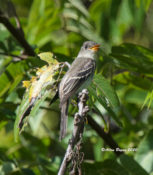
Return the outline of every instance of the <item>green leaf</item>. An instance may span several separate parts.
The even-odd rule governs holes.
[[[22,168],[22,171],[24,175],[28,174],[29,175],[35,175],[35,173],[30,169],[26,168]]]
[[[42,47],[46,44],[52,40],[52,36],[56,34],[57,37],[55,38],[57,39],[59,35],[59,33],[57,34],[54,32],[61,28],[61,23],[59,15],[59,11],[60,9],[54,1],[46,0],[34,0],[31,7],[28,20],[27,31],[27,37],[29,42],[33,44],[37,44],[37,46]],[[49,46],[48,51],[50,47],[51,46]]]
[[[30,103],[29,100],[29,93],[28,90],[25,94],[25,95],[17,112],[17,115],[16,120],[14,126],[14,135],[15,141],[18,141],[19,131],[20,133],[19,126],[19,122],[22,116],[28,108]],[[50,94],[53,96],[55,95],[55,92],[50,90],[42,89],[41,92],[42,96],[39,100],[39,98],[36,99],[30,112],[28,116],[26,116],[25,115],[26,119],[26,122],[24,119],[24,126],[27,122],[27,117],[30,116],[30,117],[34,117],[38,111],[38,110],[41,105]]]
[[[119,125],[120,126],[122,126],[122,124],[118,117],[117,116],[115,112],[117,111],[114,112],[111,107],[107,104],[107,102],[104,97],[100,96],[96,93],[96,87],[95,88],[94,86],[87,89],[89,90],[90,94],[92,94],[95,99],[97,99],[97,100],[106,110],[109,114]],[[98,104],[96,103],[94,103],[94,106]],[[99,110],[97,111],[100,111],[103,116],[103,113]],[[98,106],[95,107],[98,108]]]
[[[126,169],[127,168],[125,168],[116,162],[116,161],[108,159],[109,160],[106,160],[103,162],[88,163],[84,163],[83,165],[83,169],[85,173],[86,174],[91,175],[95,174],[100,175],[129,175],[129,174]]]
[[[137,72],[145,74],[153,74],[153,51],[150,50],[144,47],[138,45],[130,44],[122,44],[122,45],[115,47],[112,48],[112,51],[111,56],[113,57],[115,65],[116,65],[122,68],[128,69],[128,70]]]
[[[56,77],[57,79],[55,79],[54,75],[60,72],[58,72],[60,68],[59,65],[59,64],[55,59],[55,61],[51,60],[54,62],[56,61],[56,64],[55,65],[43,66],[42,68],[38,69],[36,73],[37,77],[34,77],[29,81],[24,82],[25,87],[27,87],[27,89],[23,99],[19,108],[17,112],[17,116],[14,127],[14,136],[16,141],[17,141],[19,130],[23,130],[22,129],[25,120],[29,115],[34,116],[35,116],[40,106],[44,101],[49,94],[50,94],[54,95],[57,84],[58,86],[58,77]],[[55,83],[56,81],[56,85]],[[54,87],[53,85],[54,83]],[[20,129],[19,128],[20,125]]]
[[[151,130],[141,142],[138,147],[138,149],[135,156],[135,160],[149,173],[151,173],[153,170],[153,130]]]
[[[141,6],[142,5],[145,9],[147,12],[151,4],[152,0],[135,0],[135,3],[139,9]]]
[[[21,81],[26,73],[31,67],[43,65],[42,61],[40,59],[34,58],[30,58],[23,61],[18,62],[14,62],[8,65],[5,71],[1,74],[0,79],[0,98],[1,98],[7,94],[11,93]]]
[[[152,104],[153,98],[153,89],[150,93],[149,91],[146,97],[142,106],[142,109],[145,105],[146,106],[149,108],[151,107],[153,103]]]
[[[17,106],[18,105],[10,102],[6,102],[1,104],[0,105],[0,117],[1,115],[0,121],[7,120],[9,119],[14,120],[15,118],[15,110]]]
[[[148,173],[136,162],[133,158],[126,155],[121,155],[118,159],[121,165],[127,170],[130,175],[148,175]]]
[[[8,30],[1,24],[0,25],[0,41],[2,42],[10,36],[10,34]]]
[[[22,79],[24,74],[27,69],[28,71],[28,67],[30,67],[23,61],[24,62],[12,63],[7,67],[5,71],[0,77],[0,97],[1,97],[6,93],[10,93],[18,84]]]
[[[147,92],[143,90],[139,89],[129,88],[124,95],[124,100],[126,100],[126,102],[139,105],[142,106],[144,104],[145,98],[147,94]],[[150,107],[152,108],[153,107],[153,103],[149,104],[152,105]]]
[[[21,103],[17,110],[17,115],[14,126],[14,139],[17,143],[18,140],[19,132],[19,126],[18,128],[19,122],[21,117],[28,107],[29,105],[29,92],[27,91],[24,95]]]
[[[148,11],[150,6],[152,2],[152,0],[144,0],[145,4],[145,8],[146,12]]]
[[[87,9],[85,8],[82,2],[83,1],[77,0],[78,1],[73,0],[69,0],[70,3],[83,14],[87,17],[89,16]]]
[[[133,86],[135,88],[139,88],[150,91],[152,90],[152,81],[146,77],[144,77],[137,73],[131,73],[127,71],[126,72],[120,73],[116,75],[113,76],[113,80],[115,80],[117,82],[124,84],[128,86],[129,85]]]
[[[4,164],[0,165],[0,171],[1,175],[11,174],[12,172],[16,170],[16,167],[14,163],[10,162],[5,162]]]
[[[108,81],[100,74],[96,75],[95,74],[93,81],[93,86],[89,88],[89,91],[98,101],[106,110],[115,121],[121,126],[122,126],[122,124],[117,116],[120,108],[120,105],[118,97],[115,91]],[[96,89],[98,90],[96,94]]]
[[[102,95],[107,99],[109,103],[112,107],[117,109],[118,107],[119,109],[120,105],[118,97],[114,89],[110,84],[101,74],[98,74],[94,76],[93,82],[98,89],[100,90],[101,94]]]
[[[89,40],[92,40],[98,43],[103,43],[103,45],[104,47],[106,43],[105,42],[99,35],[100,34],[95,33],[94,29],[87,28],[86,26],[82,25],[80,21],[76,20],[70,20],[66,23],[68,23],[67,26],[67,30],[70,31],[77,33],[85,38]]]
[[[66,19],[67,17],[67,20],[71,19],[76,21],[77,23],[77,21],[81,24],[88,28],[89,30],[94,28],[92,26],[88,21],[87,18],[86,18],[82,15],[79,16],[79,22],[78,19],[78,11],[73,8],[66,8],[65,10],[64,8],[63,14]]]
[[[36,124],[33,126],[30,121],[29,123],[33,131],[35,131],[37,129],[40,122],[38,122],[42,119],[36,114],[39,113],[39,109],[40,107],[44,102],[46,98],[51,96],[51,98],[53,98],[55,94],[55,91],[49,90],[45,90],[44,94],[43,95],[40,99],[37,99],[29,115],[30,118],[34,118],[35,116],[34,122],[35,120],[39,121],[34,123]]]

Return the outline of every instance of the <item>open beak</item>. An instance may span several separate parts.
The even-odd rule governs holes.
[[[95,45],[88,49],[90,49],[94,51],[98,51],[100,47],[100,44],[97,44]]]

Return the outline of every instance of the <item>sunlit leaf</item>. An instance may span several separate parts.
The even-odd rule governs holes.
[[[139,145],[138,149],[135,156],[136,161],[149,173],[151,173],[153,170],[153,138],[152,140],[153,136],[153,130],[151,130],[141,142]]]
[[[95,75],[93,81],[93,82],[100,91],[101,91],[102,95],[106,97],[110,104],[113,108],[119,108],[120,105],[118,97],[115,91],[111,85],[110,85],[109,81],[105,79],[102,75],[98,74],[99,75]]]
[[[28,24],[26,30],[28,41],[30,41],[30,43],[36,44],[40,47],[42,47],[50,41],[52,37],[53,34],[54,36],[53,32],[57,31],[57,29],[60,29],[61,23],[59,16],[58,16],[60,9],[56,3],[53,2],[55,1],[45,0],[47,1],[39,0],[34,0],[32,4],[28,20]],[[56,39],[58,37],[57,35]]]
[[[122,126],[122,124],[117,116],[120,106],[119,100],[117,95],[115,91],[108,81],[102,75],[98,74],[99,75],[95,75],[93,81],[93,87],[90,87],[89,90],[94,97],[95,98],[99,101],[99,102],[106,110],[113,119],[121,126]],[[96,89],[98,89],[98,93],[96,93]]]
[[[142,109],[145,105],[146,106],[149,108],[151,107],[153,99],[153,91],[150,92],[149,91],[146,97],[142,106]]]
[[[96,93],[96,87],[91,87],[89,88],[88,88],[91,95],[96,99],[97,99],[98,102],[103,106],[110,116],[111,117],[121,126],[122,126],[122,124],[118,117],[117,118],[116,111],[112,111],[114,110],[111,108],[103,95],[101,96]],[[104,113],[100,111],[103,116],[104,114]],[[94,107],[96,104],[95,102]]]
[[[87,17],[89,16],[87,9],[85,8],[82,2],[83,1],[78,0],[78,1],[73,0],[69,0],[69,2],[83,14]]]
[[[59,63],[53,58],[53,53],[49,52],[44,52],[37,55],[41,58],[41,59],[45,61],[49,64],[54,64],[54,65]]]
[[[126,169],[130,175],[148,175],[148,173],[136,162],[133,158],[126,155],[122,155],[118,158],[120,163],[125,169],[126,167]]]

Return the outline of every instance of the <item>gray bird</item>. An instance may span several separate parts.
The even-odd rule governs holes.
[[[96,62],[97,52],[99,49],[100,45],[92,41],[88,41],[84,42],[77,57],[73,62],[69,69],[62,79],[59,86],[59,93],[60,101],[61,115],[60,134],[60,140],[65,137],[66,133],[67,126],[68,110],[69,102],[70,98],[76,94],[89,85],[93,78],[94,72],[95,72]]]

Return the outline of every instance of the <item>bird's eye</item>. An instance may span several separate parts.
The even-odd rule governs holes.
[[[89,46],[85,45],[85,49],[89,48],[87,47]]]

